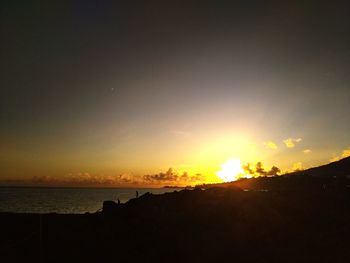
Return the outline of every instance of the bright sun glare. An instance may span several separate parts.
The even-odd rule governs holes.
[[[225,162],[225,163],[221,165],[221,170],[217,172],[216,171],[217,176],[225,182],[235,181],[242,177],[243,174],[244,176],[244,172],[242,167],[241,160],[237,159],[232,159]]]

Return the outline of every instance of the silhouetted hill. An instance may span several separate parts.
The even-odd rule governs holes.
[[[305,175],[315,177],[327,177],[331,176],[350,177],[350,157],[348,157],[328,164],[317,167],[312,168],[288,174],[289,176],[298,175]]]
[[[311,168],[306,170],[294,172],[279,176],[267,177],[260,177],[248,179],[241,179],[237,181],[225,183],[197,185],[197,188],[208,189],[212,187],[230,188],[234,187],[238,187],[245,190],[280,190],[284,191],[288,190],[299,191],[309,190],[307,191],[332,190],[339,190],[350,187],[350,157],[341,160],[317,167]]]

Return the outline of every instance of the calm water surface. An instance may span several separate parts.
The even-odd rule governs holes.
[[[154,194],[159,194],[167,192],[171,192],[175,190],[170,188],[148,189],[127,189],[123,188],[107,189],[102,188],[98,189],[86,188],[38,188],[16,187],[0,187],[0,212],[42,213],[48,213],[52,212],[61,213],[76,213],[95,212],[102,208],[103,201],[108,200],[116,200],[119,198],[122,203],[127,201],[130,199],[135,197],[137,190],[140,196],[148,191]]]

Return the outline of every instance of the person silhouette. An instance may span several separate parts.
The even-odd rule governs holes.
[[[117,202],[117,204],[120,205],[120,199],[118,197]]]
[[[140,197],[139,196],[139,194],[137,190],[136,192],[136,198]]]

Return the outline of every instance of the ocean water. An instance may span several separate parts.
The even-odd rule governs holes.
[[[161,194],[167,192],[171,192],[175,190],[171,188],[164,188],[136,189],[116,188],[112,189],[102,188],[44,188],[22,187],[0,187],[0,212],[36,213],[83,213],[88,212],[92,213],[102,209],[103,200],[115,200],[119,199],[123,203],[136,196],[136,192],[137,190],[140,196],[148,191],[154,194]]]

